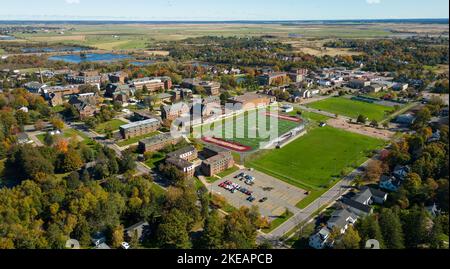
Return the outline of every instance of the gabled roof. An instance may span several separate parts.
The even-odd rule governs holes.
[[[372,208],[370,206],[363,204],[351,199],[347,198],[343,198],[342,201],[343,204],[349,207],[350,212],[352,207],[353,208],[366,213],[368,214],[372,212]]]
[[[332,226],[332,224],[335,224],[333,225],[341,228],[348,224],[348,219],[350,218],[354,220],[358,219],[357,218],[357,216],[353,213],[346,209],[340,209],[333,212],[327,224],[328,226]]]
[[[367,188],[366,188],[362,190],[351,199],[362,204],[364,204],[364,203],[372,198],[372,194],[370,190]]]

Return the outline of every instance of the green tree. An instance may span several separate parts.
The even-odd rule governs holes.
[[[362,124],[366,124],[367,120],[367,117],[363,115],[359,115],[357,118],[357,122]]]
[[[206,219],[205,222],[204,229],[202,235],[202,247],[209,249],[221,249],[223,246],[223,239],[224,223],[222,219],[218,213],[217,210],[213,210]]]
[[[336,240],[334,247],[336,249],[359,249],[360,247],[361,238],[359,235],[358,231],[352,226],[350,226],[347,230],[340,238],[340,239]]]
[[[384,242],[380,226],[378,221],[376,217],[372,215],[373,216],[368,216],[364,218],[357,222],[357,229],[361,237],[361,248],[365,248],[365,244],[368,240],[373,239],[377,240],[380,244],[380,248],[384,248]]]
[[[381,209],[379,223],[386,248],[391,249],[404,249],[404,243],[402,226],[399,217],[396,212],[388,208]]]
[[[188,224],[190,221],[190,217],[185,213],[175,208],[166,213],[162,216],[162,220],[158,228],[157,232],[157,236],[158,240],[164,247],[182,249],[187,249],[191,248],[191,242],[189,237]]]

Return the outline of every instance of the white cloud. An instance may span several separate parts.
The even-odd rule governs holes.
[[[376,4],[380,4],[381,2],[381,0],[366,0],[367,4],[371,4],[369,5]]]
[[[80,4],[80,0],[66,0],[64,1],[68,4]]]

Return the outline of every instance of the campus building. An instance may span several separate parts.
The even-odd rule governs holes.
[[[181,158],[172,157],[166,159],[166,164],[171,165],[172,165],[182,172],[184,173],[184,174],[187,178],[191,178],[193,177],[195,172],[195,168],[194,164],[186,160]]]
[[[283,72],[272,72],[274,73],[269,73],[263,74],[257,77],[258,81],[259,81],[260,85],[264,86],[268,86],[276,84],[281,84],[285,82],[287,78],[287,73]]]
[[[220,94],[220,89],[221,85],[219,82],[211,81],[205,81],[197,79],[184,79],[182,83],[182,87],[193,89],[199,87],[203,88],[206,92],[206,94],[210,95],[215,96]]]
[[[169,159],[170,158],[180,158],[185,160],[189,162],[191,162],[197,159],[198,157],[198,152],[194,146],[188,146],[186,147],[185,147],[176,151],[172,152],[167,155]]]
[[[275,102],[276,102],[276,97],[263,94],[254,93],[250,92],[240,96],[236,96],[228,99],[228,103],[238,104],[242,105],[242,109],[245,110],[253,108],[267,106]]]
[[[137,90],[142,90],[145,86],[149,92],[154,92],[162,90],[167,90],[171,88],[172,88],[172,81],[170,77],[163,76],[165,77],[146,77],[133,80],[129,83],[129,85]]]
[[[95,71],[83,71],[85,72],[81,72],[78,74],[67,74],[65,78],[68,83],[73,84],[88,84],[92,85],[93,84],[100,85],[102,80],[102,77]]]
[[[177,104],[170,105],[166,105],[161,107],[161,118],[164,120],[174,120],[178,118],[183,115],[188,114],[190,111],[190,107],[184,103],[175,103]]]
[[[125,83],[126,79],[128,78],[128,74],[120,71],[121,72],[119,72],[108,74],[108,80],[112,83]]]
[[[120,127],[120,132],[122,136],[123,139],[127,139],[131,138],[148,134],[154,132],[159,129],[161,125],[159,121],[156,119],[148,119],[141,121],[135,122],[121,126]]]
[[[210,177],[233,167],[235,163],[230,151],[226,151],[222,152],[219,152],[218,154],[211,157],[202,162],[201,169],[203,173],[203,174]]]
[[[175,138],[169,133],[165,133],[167,134],[162,134],[158,135],[139,141],[139,145],[138,147],[139,151],[143,153],[151,151],[158,151],[164,148],[169,145],[174,145],[178,143],[179,139],[180,138]]]
[[[294,69],[289,72],[288,75],[292,82],[296,83],[301,82],[305,79],[308,74],[308,70],[303,68],[299,68],[301,69]]]

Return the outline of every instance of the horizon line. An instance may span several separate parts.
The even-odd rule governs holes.
[[[439,18],[434,18],[365,18],[343,19],[232,19],[220,20],[198,19],[157,19],[153,20],[149,19],[136,20],[120,19],[112,19],[114,18],[106,19],[95,18],[89,19],[46,19],[0,19],[0,22],[312,22],[343,21],[341,22],[350,21],[392,21],[425,20],[450,20],[450,18]]]

